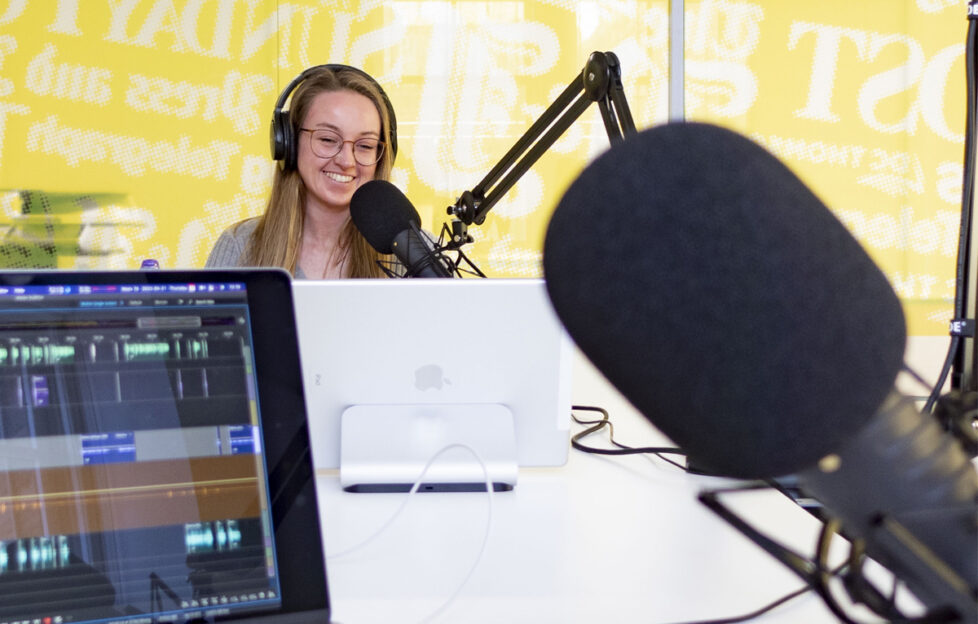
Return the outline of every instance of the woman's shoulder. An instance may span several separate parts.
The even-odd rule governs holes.
[[[215,243],[205,263],[205,267],[233,267],[240,266],[249,239],[260,221],[259,217],[253,217],[231,225],[222,232]]]
[[[222,236],[226,234],[233,237],[246,239],[251,236],[260,221],[260,217],[251,217],[238,222],[228,227],[222,234]]]

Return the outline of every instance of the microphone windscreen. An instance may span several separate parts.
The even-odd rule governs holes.
[[[906,331],[901,304],[884,275],[848,231],[787,167],[762,147],[731,131],[703,123],[672,123],[647,130],[625,140],[592,162],[566,191],[552,217],[545,238],[543,263],[548,292],[557,314],[581,350],[642,414],[687,452],[691,462],[706,470],[743,478],[783,476],[815,464],[871,418],[888,394],[902,365]]]
[[[409,228],[412,223],[416,226],[420,227],[420,218],[415,208],[404,194],[393,184],[384,180],[371,180],[361,185],[354,193],[351,199],[350,208],[351,219],[358,230],[375,250],[383,254],[391,254],[394,237]]]

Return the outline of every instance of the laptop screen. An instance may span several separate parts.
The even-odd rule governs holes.
[[[301,382],[260,381],[259,372],[281,379],[289,367],[298,368],[287,275],[276,271],[164,272],[0,274],[0,623],[161,622],[232,618],[326,607],[325,575],[305,429]],[[276,534],[287,523],[301,529],[302,535],[280,544]],[[287,565],[289,553],[301,547],[319,554]]]

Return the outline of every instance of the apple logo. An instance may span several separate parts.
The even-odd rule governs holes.
[[[419,367],[415,371],[415,387],[420,390],[425,391],[430,389],[441,390],[444,385],[451,385],[451,381],[443,376],[443,372],[441,367],[435,364],[430,364]]]

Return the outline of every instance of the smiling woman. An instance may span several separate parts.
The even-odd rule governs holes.
[[[286,269],[298,279],[318,279],[384,277],[376,261],[383,258],[363,238],[350,220],[349,205],[354,191],[370,179],[388,179],[396,151],[396,125],[393,110],[381,87],[369,76],[357,68],[340,65],[325,65],[307,69],[284,90],[274,110],[272,126],[272,157],[282,165],[275,171],[272,190],[264,214],[235,224],[221,234],[207,260],[206,267],[251,266],[274,266]],[[283,110],[286,100],[291,95],[289,110]]]

